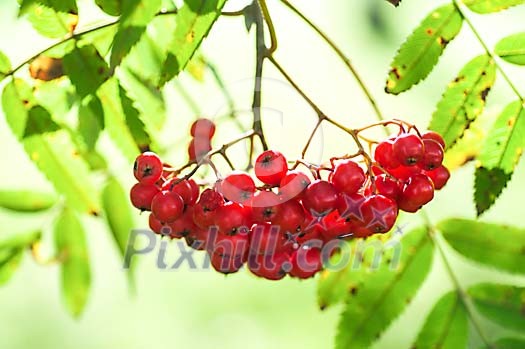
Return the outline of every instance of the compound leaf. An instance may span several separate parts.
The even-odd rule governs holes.
[[[463,0],[463,3],[472,11],[482,14],[497,12],[508,8],[517,5],[524,4],[525,0]]]
[[[519,65],[525,65],[525,33],[518,33],[504,38],[497,43],[495,47],[495,53],[500,57],[508,62]]]

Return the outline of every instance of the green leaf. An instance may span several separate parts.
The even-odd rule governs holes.
[[[524,339],[514,338],[503,338],[505,339],[500,339],[493,344],[495,345],[486,346],[488,347],[483,347],[483,349],[519,349],[525,348],[525,341]]]
[[[78,8],[75,0],[22,0],[20,6],[19,12],[19,16],[25,14],[34,4],[38,4],[46,6],[58,12],[69,13],[74,14],[78,14]]]
[[[10,279],[20,264],[24,251],[41,238],[41,232],[29,232],[31,233],[17,234],[6,239],[4,237],[0,242],[0,286],[6,284]]]
[[[40,106],[35,106],[28,111],[28,114],[25,131],[23,136],[24,138],[32,136],[58,131],[60,128],[52,119],[50,114],[47,110]]]
[[[122,106],[126,119],[126,123],[133,138],[140,151],[143,152],[149,150],[152,142],[150,137],[146,130],[146,126],[142,121],[139,115],[139,113],[135,108],[131,99],[126,95],[126,91],[122,88],[119,89]]]
[[[213,25],[220,15],[226,0],[187,0],[177,14],[177,24],[174,36],[169,48],[170,52],[164,64],[159,84],[163,85],[184,70],[186,66],[206,36],[207,36]]]
[[[88,46],[78,47],[70,53],[64,57],[63,61],[65,70],[71,81],[75,87],[80,97],[82,98],[97,91],[97,90],[105,81],[109,79],[110,75],[109,69],[105,61],[93,45],[86,45]]]
[[[496,67],[494,61],[487,55],[482,55],[475,58],[465,65],[458,75],[448,86],[433,115],[429,128],[441,134],[443,137],[448,147],[452,146],[457,140],[463,136],[465,130],[469,128],[471,123],[483,112],[486,98],[495,81],[496,73]]]
[[[98,91],[97,94],[102,104],[104,112],[104,118],[105,128],[109,135],[125,156],[132,163],[136,157],[140,152],[138,147],[127,123],[127,116],[123,107],[120,92],[120,86],[115,78],[112,78],[102,85]]]
[[[95,0],[96,5],[100,8],[106,13],[112,16],[119,16],[121,13],[121,6],[122,0]]]
[[[474,199],[476,206],[478,216],[479,216],[489,209],[495,202],[506,186],[511,177],[511,174],[507,174],[502,170],[497,168],[491,169],[487,169],[483,167],[477,167],[475,174],[475,188]]]
[[[130,233],[134,227],[134,223],[132,209],[129,203],[128,195],[116,178],[110,177],[102,193],[102,200],[105,217],[121,256],[123,258],[125,254],[129,236]],[[130,271],[130,277],[132,277],[131,270]]]
[[[525,146],[525,108],[519,100],[508,105],[497,119],[492,129],[487,136],[480,155],[478,159],[483,167],[490,169],[499,168],[508,174],[512,174],[522,154]]]
[[[453,291],[446,294],[438,301],[427,318],[426,321],[415,342],[412,348],[423,349],[431,349],[435,348],[448,349],[466,348],[468,337],[468,319],[466,310],[457,292]]]
[[[467,258],[482,264],[488,266],[512,273],[525,274],[525,238],[525,230],[503,225],[483,223],[470,220],[458,219],[449,219],[439,223],[438,228],[443,234],[448,243],[458,252]]]
[[[30,190],[0,190],[0,207],[11,210],[21,212],[37,212],[49,209],[57,203],[57,197],[55,194]]]
[[[59,131],[52,134],[36,136],[31,137],[24,140],[24,146],[27,153],[40,170],[44,173],[59,193],[64,194],[69,205],[80,211],[88,213],[92,215],[96,215],[100,212],[97,192],[91,183],[89,177],[89,170],[86,163],[79,155],[71,140],[67,131]]]
[[[27,11],[29,20],[31,23],[34,29],[44,36],[52,38],[62,38],[73,32],[78,22],[78,15],[71,13],[58,12],[51,8],[43,5],[36,4],[29,7]]]
[[[525,0],[463,0],[463,3],[472,11],[483,14],[497,12],[508,8],[517,5],[524,4]]]
[[[198,82],[204,82],[204,78],[206,69],[207,68],[206,61],[202,55],[198,54],[197,54],[189,61],[186,70],[187,73]]]
[[[84,309],[88,298],[91,284],[91,275],[85,233],[82,225],[75,213],[66,208],[62,213],[55,225],[54,235],[57,254],[62,262],[61,273],[62,286],[63,294],[66,306],[69,311],[74,317],[78,317]]]
[[[81,104],[79,108],[78,117],[79,117],[78,132],[85,144],[88,150],[94,150],[95,146],[104,127],[104,113],[101,101],[98,97],[93,96],[86,102]]]
[[[114,38],[118,30],[118,23],[115,22],[114,24],[98,30],[82,35],[78,40],[76,45],[80,47],[90,45],[94,46],[101,56],[106,57],[110,51],[112,47]]]
[[[391,69],[386,84],[386,92],[394,94],[398,94],[407,90],[427,77],[437,63],[447,44],[456,37],[460,30],[462,25],[462,17],[456,8],[453,4],[448,4],[437,9],[430,13],[408,38],[399,50],[391,65]]]
[[[110,66],[112,70],[121,63],[124,58],[137,43],[140,40],[146,29],[145,26],[129,26],[127,27],[121,27],[117,33],[114,38],[110,61]]]
[[[11,70],[11,64],[8,57],[2,52],[0,50],[0,82]]]
[[[358,273],[356,285],[352,289],[347,299],[347,303],[339,324],[336,339],[336,348],[351,348],[355,349],[368,348],[381,334],[404,310],[411,301],[428,274],[432,263],[433,253],[433,246],[427,234],[426,228],[420,228],[405,235],[401,240],[400,247],[384,251],[381,256],[381,261],[377,270],[369,270],[362,266]],[[364,265],[373,265],[377,252],[373,249],[367,249],[363,256]],[[391,260],[399,256],[399,263],[396,267],[392,267]],[[397,256],[397,252],[402,253]]]
[[[487,283],[483,284],[478,284],[470,287],[467,291],[478,311],[491,320],[506,328],[516,330],[522,333],[525,332],[525,314],[524,310],[525,302],[525,288],[504,285],[490,284]]]
[[[525,33],[516,33],[518,34],[511,35],[501,40],[496,44],[495,49],[495,54],[496,54],[503,59],[508,62],[519,65],[525,65]]]
[[[14,79],[4,87],[2,95],[2,105],[6,119],[13,133],[17,138],[21,139],[24,134],[28,117],[28,110],[36,103],[33,93],[32,88],[24,81],[20,79]]]
[[[162,4],[162,0],[121,0],[121,10],[120,25],[124,28],[130,26],[146,26],[161,8]]]

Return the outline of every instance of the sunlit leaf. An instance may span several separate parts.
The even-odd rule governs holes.
[[[468,337],[468,319],[466,310],[457,292],[453,291],[446,294],[438,301],[427,318],[426,321],[415,342],[412,348],[423,349],[431,349],[435,348],[448,349],[466,348]]]
[[[111,177],[108,181],[103,191],[102,198],[104,213],[113,237],[122,258],[124,257],[130,233],[134,227],[133,215],[131,206],[130,206],[127,193],[115,177]]]
[[[95,0],[95,3],[105,12],[110,15],[115,16],[119,16],[121,12],[122,0]]]
[[[91,285],[91,274],[85,234],[83,226],[74,212],[65,208],[55,225],[55,231],[54,235],[57,254],[62,263],[61,271],[62,289],[66,306],[69,311],[74,317],[78,317],[84,309],[88,298]]]
[[[518,349],[525,348],[525,341],[524,339],[514,338],[503,338],[505,339],[500,339],[495,342],[495,343],[481,349],[495,349],[493,348],[502,349]]]
[[[189,0],[182,6],[177,15],[177,24],[172,42],[169,46],[170,53],[164,63],[162,74],[160,81],[161,86],[184,70],[189,61],[211,29],[213,25],[219,16],[226,0]]]
[[[475,12],[483,14],[487,13],[491,13],[500,11],[516,5],[524,4],[525,0],[463,0],[463,3],[468,6],[469,9]]]
[[[30,233],[18,234],[9,238],[0,240],[0,286],[5,284],[9,281],[19,265],[23,256],[24,251],[41,238],[41,232],[28,232]]]
[[[206,62],[203,56],[201,55],[195,55],[188,63],[186,70],[186,72],[196,80],[200,82],[203,82],[206,69]]]
[[[0,81],[10,72],[11,68],[11,64],[8,57],[5,54],[0,51]]]
[[[525,65],[525,33],[520,33],[511,35],[499,41],[495,47],[495,53],[503,59],[511,63],[519,65]]]
[[[520,332],[525,332],[525,315],[524,311],[525,301],[525,288],[505,285],[491,284],[478,284],[470,287],[467,291],[478,311],[491,320],[506,328],[516,330]]]
[[[475,188],[474,199],[476,206],[478,216],[488,210],[495,202],[506,186],[511,177],[511,175],[498,168],[490,169],[482,167],[477,167],[475,174]]]
[[[25,131],[28,115],[28,110],[36,104],[32,89],[26,82],[20,79],[14,79],[4,87],[2,95],[2,105],[6,120],[15,136],[22,139]]]
[[[460,30],[462,25],[462,18],[456,7],[452,4],[447,4],[431,12],[406,40],[393,60],[386,84],[386,92],[394,94],[398,94],[407,90],[427,77],[437,63],[447,44],[456,37]]]
[[[452,146],[458,139],[462,137],[465,131],[470,125],[483,111],[487,96],[494,83],[496,75],[496,67],[493,60],[487,55],[482,55],[475,58],[465,65],[458,75],[448,86],[433,115],[429,128],[441,134],[443,137],[448,147]]]
[[[64,67],[67,74],[70,78],[80,97],[84,97],[90,94],[95,93],[100,86],[110,77],[109,69],[105,61],[93,45],[86,45],[88,46],[78,47],[70,53],[64,57]]]
[[[26,12],[28,13],[28,18],[34,29],[44,36],[52,38],[61,38],[73,32],[78,22],[78,15],[73,13],[59,12],[49,7],[37,4],[29,6]]]
[[[0,189],[0,207],[11,210],[21,212],[36,212],[46,210],[55,205],[57,201],[57,197],[56,194],[32,190],[16,190]]]
[[[133,47],[140,39],[146,29],[145,26],[130,26],[126,27],[121,27],[117,33],[114,38],[111,55],[110,62],[110,66],[112,70],[121,63],[124,58],[130,51]]]
[[[424,227],[408,233],[401,239],[400,246],[385,251],[379,256],[381,260],[376,270],[368,270],[363,266],[356,284],[351,290],[339,324],[336,339],[336,348],[351,348],[355,349],[368,348],[397,317],[403,312],[414,297],[430,270],[433,254],[433,246]],[[373,265],[377,252],[373,249],[367,249],[363,256],[364,265]],[[393,267],[391,261],[399,257],[399,263]]]
[[[150,146],[152,141],[146,129],[148,129],[140,117],[139,111],[134,107],[131,99],[127,96],[126,91],[121,87],[119,91],[123,110],[126,118],[126,123],[133,138],[140,151],[142,152],[150,150]]]
[[[60,128],[52,119],[50,114],[47,110],[40,106],[35,106],[28,111],[28,114],[25,131],[23,136],[24,138],[36,135],[53,132],[59,130]]]
[[[162,0],[121,0],[121,11],[120,24],[122,28],[130,26],[144,26],[148,24],[155,15],[160,9],[162,4]]]
[[[93,150],[99,138],[100,134],[104,128],[104,113],[102,105],[99,98],[94,96],[86,102],[80,105],[78,115],[79,118],[78,131],[85,143],[88,150]]]
[[[438,228],[443,234],[448,243],[458,252],[467,258],[487,266],[495,268],[512,273],[525,274],[525,238],[525,230],[512,227],[505,225],[489,224],[470,220],[458,219],[449,219],[439,223]]]
[[[124,111],[120,94],[120,87],[117,80],[113,78],[102,85],[98,91],[97,95],[101,101],[104,112],[104,120],[105,128],[109,135],[117,146],[130,162],[132,162],[140,152],[138,147],[127,123],[127,116]]]
[[[111,25],[109,25],[104,28],[82,35],[78,40],[77,45],[79,47],[91,45],[95,47],[99,54],[104,57],[110,52],[113,42],[115,34],[116,35],[118,28],[118,22],[116,21]]]

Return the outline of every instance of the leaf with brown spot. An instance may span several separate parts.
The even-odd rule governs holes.
[[[455,144],[463,135],[464,133],[482,112],[483,112],[487,95],[495,81],[496,75],[496,67],[494,61],[487,55],[482,55],[473,59],[466,64],[458,74],[457,78],[450,82],[439,103],[436,110],[433,114],[429,129],[440,133],[443,137],[448,148]]]
[[[511,175],[504,173],[500,168],[489,169],[482,167],[477,167],[475,174],[475,182],[474,199],[478,216],[482,214],[490,208],[495,202],[506,186],[511,177]]]
[[[427,77],[437,63],[446,45],[457,36],[460,30],[463,22],[462,17],[453,4],[449,4],[438,8],[431,12],[406,40],[400,48],[391,65],[391,69],[386,84],[386,92],[394,94],[398,94],[407,90]]]
[[[463,2],[470,10],[478,13],[483,14],[498,12],[507,8],[525,3],[525,0],[463,0]]]

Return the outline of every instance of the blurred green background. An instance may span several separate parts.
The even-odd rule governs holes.
[[[331,348],[341,307],[320,311],[316,302],[316,279],[304,281],[290,280],[272,282],[255,278],[245,271],[226,277],[211,271],[163,271],[155,269],[156,254],[142,257],[137,272],[137,294],[130,295],[121,261],[110,235],[100,220],[85,218],[93,276],[92,292],[85,312],[79,320],[73,320],[64,309],[60,296],[58,267],[39,267],[27,256],[11,281],[0,289],[0,348],[28,349],[85,348]],[[408,119],[424,129],[446,85],[464,64],[483,51],[465,27],[459,38],[452,42],[429,79],[402,96],[388,96],[382,91],[389,64],[396,50],[410,32],[431,9],[446,1],[405,0],[397,10],[383,0],[311,0],[294,2],[336,41],[351,58],[387,116]],[[296,17],[276,1],[268,0],[279,38],[278,59],[320,106],[336,119],[352,127],[374,122],[374,114],[352,77],[324,43]],[[254,64],[253,32],[247,35],[242,18],[220,18],[201,50],[216,65],[235,99],[242,123],[249,126]],[[290,158],[296,158],[316,121],[315,115],[272,66],[266,65],[263,89],[263,122],[270,146],[281,150]],[[373,348],[408,348],[433,304],[445,290],[452,289],[437,258],[433,272],[407,310]],[[0,186],[7,188],[52,188],[36,169],[11,133],[2,115],[0,119],[0,147],[2,155]],[[16,0],[1,0],[0,5],[0,50],[6,53],[15,65],[51,43],[37,35],[26,21],[17,19]],[[427,208],[433,220],[454,216],[475,218],[473,200],[473,163],[455,172],[449,184]],[[174,88],[166,92],[170,112],[161,143],[171,147],[167,157],[174,165],[186,162],[186,146],[189,125],[196,116]],[[525,165],[522,161],[496,206],[483,216],[483,220],[524,227],[522,202],[525,191]],[[490,16],[473,16],[473,20],[490,46],[506,35],[523,30],[524,6]],[[184,75],[178,80],[197,102],[203,115],[213,118],[225,111],[226,102],[207,71],[205,83],[199,83]],[[346,135],[326,126],[315,140],[309,158],[316,161],[347,152],[352,143]],[[465,285],[483,280],[500,280],[525,285],[525,280],[478,268],[448,250],[452,262]],[[16,234],[50,223],[54,216],[48,212],[35,218],[0,210],[0,235]],[[485,118],[490,121],[513,97],[500,79],[489,99]],[[99,149],[108,149],[112,169],[128,187],[133,183],[131,168],[111,147],[107,139],[103,139]],[[80,28],[104,16],[87,1],[80,1]],[[232,138],[239,132],[229,120],[219,124],[218,144]],[[525,70],[505,66],[518,87],[525,86]],[[241,9],[247,1],[229,0],[225,10]],[[408,229],[419,224],[416,217],[404,216]],[[147,228],[145,217],[137,214],[137,228]],[[242,163],[245,149],[237,146],[235,159]],[[173,263],[179,257],[174,247],[166,258]]]

